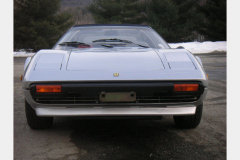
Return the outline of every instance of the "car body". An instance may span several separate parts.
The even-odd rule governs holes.
[[[182,48],[178,49],[172,49],[150,26],[144,25],[128,25],[119,24],[115,25],[80,25],[72,27],[56,44],[52,49],[39,50],[33,57],[27,59],[25,63],[22,84],[23,91],[26,102],[25,108],[29,126],[33,129],[47,128],[51,126],[53,121],[52,117],[59,116],[100,117],[134,117],[138,118],[143,117],[154,118],[166,115],[173,115],[176,125],[183,128],[193,128],[197,126],[201,120],[202,106],[203,101],[206,96],[208,87],[208,78],[203,68],[200,58],[195,56],[187,50]]]

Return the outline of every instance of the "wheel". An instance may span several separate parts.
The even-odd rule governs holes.
[[[198,106],[197,105],[196,112],[194,115],[182,116],[173,116],[175,124],[178,128],[186,128],[184,129],[196,128],[199,124],[201,120],[203,107],[203,104],[202,104]]]
[[[53,123],[53,117],[39,117],[37,116],[35,111],[25,99],[25,110],[27,122],[30,128],[33,129],[46,129],[51,127]]]

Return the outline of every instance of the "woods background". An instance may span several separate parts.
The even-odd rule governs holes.
[[[154,29],[169,43],[199,41],[226,41],[226,0],[50,0],[14,0],[14,50],[25,49],[29,49],[30,48],[37,52],[40,49],[50,49],[64,33],[70,28],[75,25],[84,24],[95,24],[102,23],[107,24],[112,23],[123,24],[142,24],[149,25]]]

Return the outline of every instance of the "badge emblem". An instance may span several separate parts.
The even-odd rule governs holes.
[[[119,75],[119,73],[113,73],[114,78],[115,77],[118,77]]]

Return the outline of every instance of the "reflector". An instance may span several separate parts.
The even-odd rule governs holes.
[[[56,92],[54,93],[58,92],[61,92],[61,85],[36,85],[36,92],[39,93],[49,93]]]
[[[199,85],[197,84],[174,84],[174,91],[198,91],[198,89]]]

